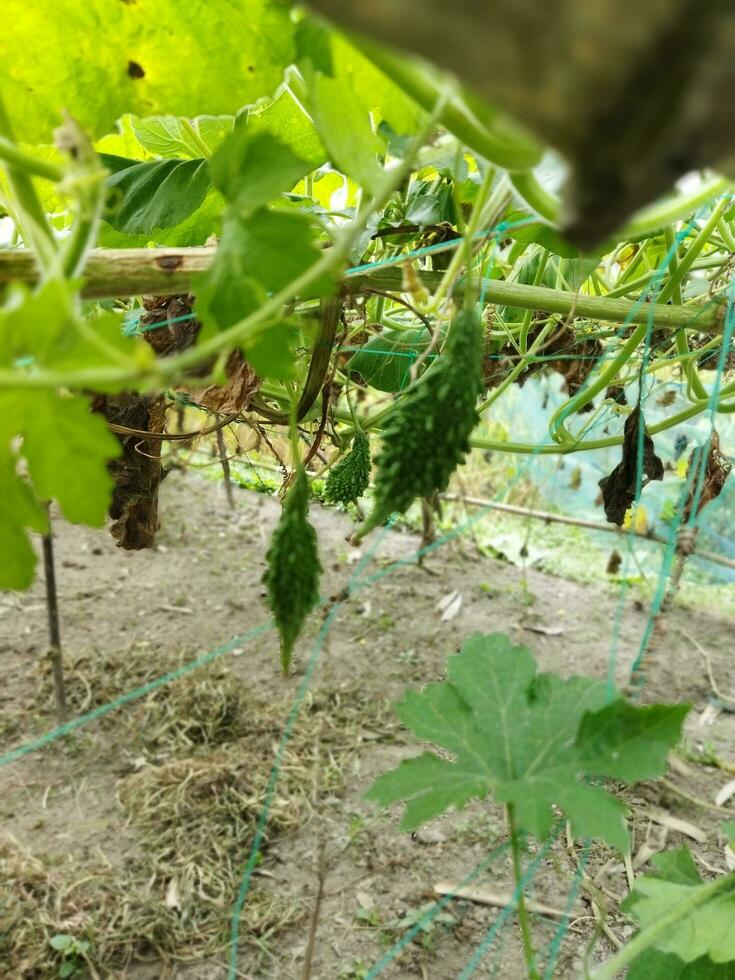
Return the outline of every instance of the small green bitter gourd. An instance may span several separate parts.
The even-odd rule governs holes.
[[[420,381],[398,401],[383,430],[382,448],[376,459],[375,506],[367,521],[357,532],[356,539],[361,539],[375,527],[383,523],[395,512],[404,513],[415,499],[446,490],[450,478],[469,450],[469,436],[479,421],[477,402],[484,389],[482,372],[484,329],[482,318],[474,310],[464,309],[454,317],[442,352]]]
[[[324,491],[324,497],[328,502],[348,504],[355,501],[362,496],[369,484],[371,461],[369,441],[366,435],[360,431],[356,431],[351,448],[344,458],[329,471]]]
[[[286,677],[291,663],[293,648],[308,615],[317,603],[319,596],[319,581],[322,568],[318,557],[317,534],[308,519],[309,487],[305,469],[299,465],[294,483],[286,495],[280,519],[272,535],[270,545],[266,555],[267,567],[262,580],[267,588],[267,604],[273,614],[279,632],[281,645],[281,666]]]

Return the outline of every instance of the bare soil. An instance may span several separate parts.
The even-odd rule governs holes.
[[[506,834],[500,807],[478,802],[411,835],[398,831],[399,811],[378,812],[362,798],[375,776],[416,752],[415,741],[399,726],[391,707],[405,689],[442,677],[447,657],[473,632],[503,632],[532,648],[542,670],[605,676],[611,664],[618,683],[625,685],[648,621],[648,610],[631,596],[624,599],[616,641],[613,637],[620,596],[599,572],[599,587],[584,586],[481,556],[468,537],[457,536],[416,563],[417,537],[390,532],[372,536],[357,556],[346,541],[352,524],[347,515],[313,506],[324,568],[323,595],[336,598],[352,584],[322,640],[329,604],[315,614],[298,647],[295,674],[285,682],[279,675],[277,637],[271,630],[248,642],[240,638],[267,619],[261,587],[265,547],[280,506],[274,498],[239,490],[230,512],[221,485],[175,471],[161,487],[162,526],[155,550],[121,552],[106,533],[55,521],[63,640],[72,714],[84,713],[209,651],[223,650],[207,664],[0,768],[0,864],[10,895],[0,879],[0,975],[19,979],[57,976],[58,955],[46,948],[49,936],[62,932],[90,938],[91,949],[77,976],[218,980],[227,976],[229,918],[281,733],[310,662],[314,668],[272,801],[273,815],[241,920],[238,977],[330,980],[366,977],[434,898],[436,883],[461,881]],[[704,650],[720,693],[735,692],[732,620],[687,607],[686,589],[655,634],[642,699],[692,702],[685,748],[665,781],[636,786],[623,795],[630,808],[635,874],[650,871],[649,856],[662,848],[689,844],[705,878],[726,868],[721,821],[733,817],[733,801],[717,813],[712,804],[735,762],[735,715],[713,696]],[[621,856],[562,837],[543,858],[531,891],[534,900],[563,911],[582,861],[586,873],[553,976],[577,977],[597,919],[605,918],[605,930],[591,956],[597,963],[634,932],[617,907],[630,885]],[[43,580],[25,594],[0,594],[0,650],[4,666],[0,700],[0,754],[55,727],[46,655],[47,630]],[[379,972],[384,978],[458,978],[501,914],[500,907],[450,899],[445,910]],[[481,961],[477,975],[519,979],[525,975],[516,924],[511,913]],[[510,895],[510,860],[504,853],[473,880],[474,887]],[[560,918],[535,914],[532,924],[539,949],[553,940]],[[458,614],[443,621],[440,601],[455,591],[462,598]],[[98,899],[83,898],[89,875],[96,881]],[[130,908],[119,883],[130,880]]]

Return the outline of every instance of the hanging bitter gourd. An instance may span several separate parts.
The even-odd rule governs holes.
[[[375,509],[355,537],[359,540],[395,512],[404,513],[415,499],[446,490],[450,478],[469,450],[469,437],[479,420],[476,405],[484,387],[482,372],[484,325],[480,314],[465,308],[454,317],[443,350],[421,380],[399,400],[384,426],[382,448],[376,459]]]
[[[281,644],[281,666],[286,677],[291,663],[293,648],[307,616],[317,603],[319,596],[319,581],[322,568],[318,557],[317,534],[308,519],[309,487],[304,467],[299,465],[295,480],[284,501],[281,517],[273,533],[266,557],[267,567],[262,580],[267,588],[266,602],[273,614],[279,632]]]
[[[362,432],[357,430],[351,448],[344,458],[329,471],[324,491],[324,497],[328,502],[345,504],[353,502],[362,496],[369,484],[371,461],[368,437]]]

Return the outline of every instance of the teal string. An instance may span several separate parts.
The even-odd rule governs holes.
[[[389,966],[393,963],[410,944],[417,935],[445,908],[458,897],[454,892],[435,902],[405,934],[398,942],[393,945],[369,971],[365,980],[374,980]],[[470,884],[498,858],[509,850],[510,846],[508,841],[494,848],[465,878],[460,881],[458,888],[463,888]]]
[[[250,642],[273,628],[273,622],[269,621],[235,638],[190,662],[151,681],[129,691],[117,698],[55,728],[38,737],[11,750],[0,756],[0,767],[11,763],[32,752],[39,750],[95,720],[105,716],[123,706],[141,698],[195,671],[237,648]]]
[[[237,962],[238,956],[240,919],[250,887],[253,873],[258,861],[261,845],[264,839],[271,803],[280,775],[286,749],[297,720],[327,634],[343,603],[336,603],[330,610],[314,644],[305,672],[292,705],[279,742],[274,763],[272,767],[249,855],[242,877],[237,897],[232,911],[230,927],[229,962],[228,980],[237,980],[239,975]]]
[[[543,980],[553,980],[554,970],[559,957],[562,945],[568,931],[574,905],[580,893],[587,863],[589,859],[591,850],[591,842],[588,838],[584,844],[583,852],[567,900],[563,916],[549,946],[549,957],[544,974]]]
[[[490,949],[498,935],[515,911],[518,902],[521,895],[533,880],[547,854],[562,832],[564,822],[560,819],[536,855],[514,890],[510,903],[501,911],[459,976],[458,980],[468,980],[476,971],[484,957]]]

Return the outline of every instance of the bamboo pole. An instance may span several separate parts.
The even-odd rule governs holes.
[[[602,296],[590,296],[519,283],[483,279],[482,287],[486,302],[569,316],[583,317],[602,322],[640,324],[650,322],[653,327],[674,330],[686,328],[709,334],[721,334],[725,307],[717,303],[686,306],[659,305]],[[215,247],[164,249],[99,249],[90,251],[84,273],[83,297],[92,299],[146,295],[172,295],[189,292],[194,288],[197,276],[210,268],[216,252]],[[402,292],[402,270],[396,267],[379,266],[373,269],[348,273],[343,280],[344,292],[360,295],[373,289]],[[37,280],[38,270],[33,252],[22,249],[0,250],[0,290],[15,280],[31,284]],[[436,288],[442,279],[441,272],[421,271],[421,279],[429,289]]]

